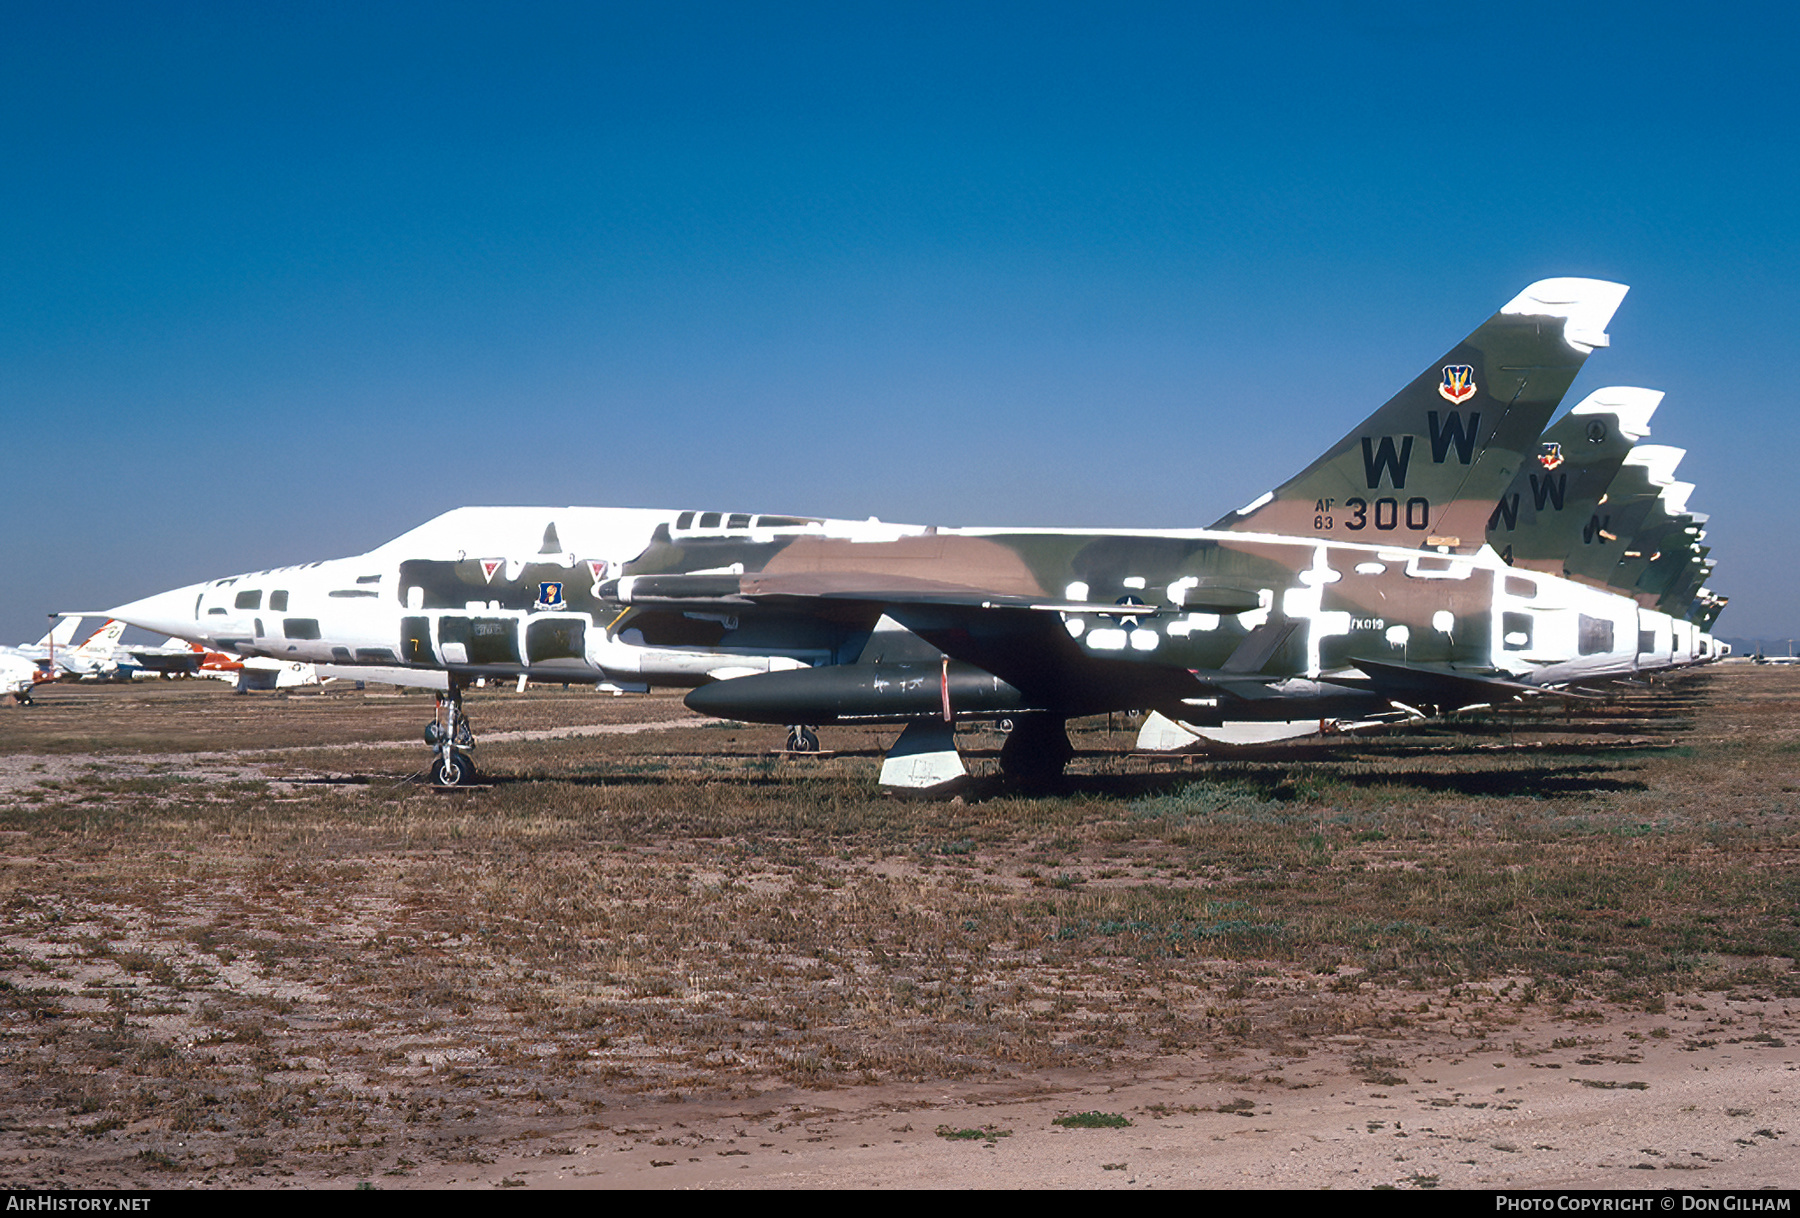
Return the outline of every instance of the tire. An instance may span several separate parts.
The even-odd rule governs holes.
[[[789,729],[787,745],[789,751],[799,753],[814,753],[819,751],[820,743],[816,734],[810,727],[797,725]]]
[[[459,753],[453,753],[448,761],[441,756],[433,760],[431,768],[431,780],[434,785],[449,788],[467,785],[475,781],[476,773],[474,765],[466,755]]]

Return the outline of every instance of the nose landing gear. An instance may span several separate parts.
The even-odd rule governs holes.
[[[468,752],[476,746],[472,729],[462,707],[463,685],[453,678],[447,693],[438,694],[434,719],[425,728],[424,739],[436,754],[430,768],[431,781],[435,786],[450,788],[469,785],[477,779],[477,770]]]

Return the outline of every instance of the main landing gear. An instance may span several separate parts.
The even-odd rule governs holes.
[[[820,748],[820,742],[815,730],[810,725],[790,725],[788,729],[787,742],[787,751],[791,753],[817,753]]]
[[[1016,717],[1013,728],[1002,747],[1000,757],[1001,769],[1007,778],[1029,789],[1049,788],[1060,784],[1066,764],[1074,757],[1074,750],[1068,738],[1065,720],[1049,714],[1025,714]]]
[[[468,785],[477,779],[477,770],[468,752],[476,745],[469,721],[462,708],[463,685],[452,678],[448,691],[437,696],[435,718],[425,727],[424,740],[436,753],[430,767],[432,785],[448,788]]]
[[[1006,739],[1000,754],[1001,771],[1008,784],[1031,793],[1054,792],[1062,787],[1064,769],[1075,753],[1067,735],[1065,718],[1049,713],[1023,713],[1007,718]],[[919,790],[950,789],[947,785],[965,777],[967,771],[956,749],[954,725],[932,716],[911,721],[884,758],[879,782],[885,787]]]

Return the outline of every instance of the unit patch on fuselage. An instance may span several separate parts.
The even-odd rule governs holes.
[[[563,597],[563,583],[558,580],[548,582],[540,582],[538,586],[538,596],[533,608],[540,610],[567,610],[567,605]]]
[[[1443,378],[1438,388],[1439,395],[1452,404],[1459,405],[1475,394],[1474,371],[1472,365],[1451,365],[1443,367]]]

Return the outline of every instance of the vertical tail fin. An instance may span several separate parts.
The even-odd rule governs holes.
[[[1567,557],[1582,541],[1581,535],[1636,442],[1649,433],[1649,420],[1664,395],[1658,391],[1626,387],[1597,389],[1541,435],[1536,450],[1501,496],[1487,522],[1487,541],[1506,562],[1522,567],[1560,575]]]
[[[109,619],[104,625],[85,640],[77,650],[77,655],[109,657],[122,635],[126,623],[116,619]]]
[[[1605,329],[1628,288],[1599,280],[1564,278],[1535,282],[1292,480],[1216,524],[1214,528],[1470,551],[1484,545],[1487,518],[1524,462],[1590,352],[1608,342]]]
[[[1639,444],[1627,455],[1606,492],[1579,533],[1579,542],[1564,559],[1563,576],[1594,586],[1605,588],[1624,553],[1631,548],[1633,536],[1659,506],[1663,492],[1674,483],[1674,472],[1686,450],[1663,445]]]
[[[55,625],[35,646],[42,648],[47,648],[53,645],[57,648],[66,648],[72,640],[81,620],[78,616],[64,615],[59,617]]]

